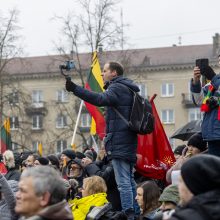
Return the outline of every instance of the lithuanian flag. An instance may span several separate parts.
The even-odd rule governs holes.
[[[85,88],[91,91],[97,92],[100,93],[104,91],[103,87],[104,85],[103,80],[101,74],[101,70],[97,55],[97,52],[94,52],[93,55],[92,63],[89,75],[88,76],[87,82],[85,86]],[[91,130],[91,134],[97,134],[102,140],[105,135],[105,128],[106,126],[104,116],[104,108],[102,107],[98,107],[86,102],[85,103],[86,107],[92,117]]]
[[[1,147],[0,152],[3,153],[7,150],[11,149],[12,144],[11,140],[10,129],[10,122],[9,118],[6,118],[2,127],[1,128],[0,146]]]
[[[43,147],[41,141],[38,145],[38,152],[41,157],[43,154]]]

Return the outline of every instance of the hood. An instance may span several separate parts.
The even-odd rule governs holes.
[[[38,215],[49,220],[72,220],[73,218],[71,211],[71,210],[68,205],[68,204],[64,199],[63,201],[53,205],[47,207],[40,211],[40,213]]]
[[[120,76],[113,78],[109,83],[108,81],[107,85],[104,85],[108,87],[111,83],[119,83],[123,84],[127,86],[131,89],[136,92],[139,92],[140,90],[138,86],[131,80],[127,78]]]

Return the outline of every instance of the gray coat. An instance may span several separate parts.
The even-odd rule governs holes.
[[[8,182],[2,174],[0,174],[0,180],[1,190],[4,195],[4,198],[0,200],[0,219],[3,220],[12,220],[17,219],[17,217],[14,210],[16,201],[14,192],[16,192],[18,187],[18,182],[14,180],[9,180]]]

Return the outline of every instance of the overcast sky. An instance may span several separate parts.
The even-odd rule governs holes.
[[[175,44],[179,45],[179,37],[181,37],[181,45],[206,44],[210,44],[215,33],[220,33],[219,15],[220,7],[220,0],[134,0],[122,0],[118,7],[118,20],[120,17],[120,9],[123,9],[123,22],[129,24],[129,28],[125,28],[125,35],[127,35],[130,48],[142,48],[165,47]],[[19,18],[20,33],[23,37],[23,43],[25,46],[25,56],[35,56],[52,54],[56,53],[53,42],[58,40],[61,37],[60,28],[57,23],[51,20],[54,14],[64,16],[70,11],[76,11],[77,7],[74,0],[0,0],[0,8],[1,16],[6,14],[7,11],[15,7],[20,11]]]

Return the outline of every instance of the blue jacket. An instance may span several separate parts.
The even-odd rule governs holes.
[[[133,94],[126,86],[130,87],[133,90],[138,92],[139,90],[138,86],[136,85],[130,80],[121,76],[119,76],[108,82],[106,91],[102,93],[97,93],[89,91],[79,86],[75,87],[74,94],[85,101],[97,106],[106,106],[106,135],[104,139],[105,147],[107,155],[109,159],[122,159],[127,161],[130,163],[135,163],[136,161],[137,135],[137,134],[130,130],[127,125],[114,110],[112,107],[114,107],[128,120],[130,115],[131,109],[133,102]]]
[[[220,140],[220,120],[218,120],[218,108],[215,108],[209,112],[205,112],[204,115],[202,125],[202,133],[203,139],[207,141]],[[197,105],[199,105],[202,103],[203,99],[207,94],[210,83],[207,83],[202,89],[201,84],[201,83],[194,85],[193,85],[191,81],[191,90],[193,97],[194,100]],[[214,76],[211,82],[212,85],[214,86],[215,90],[212,95],[212,96],[219,97],[220,99],[220,74],[216,74],[218,75]]]

